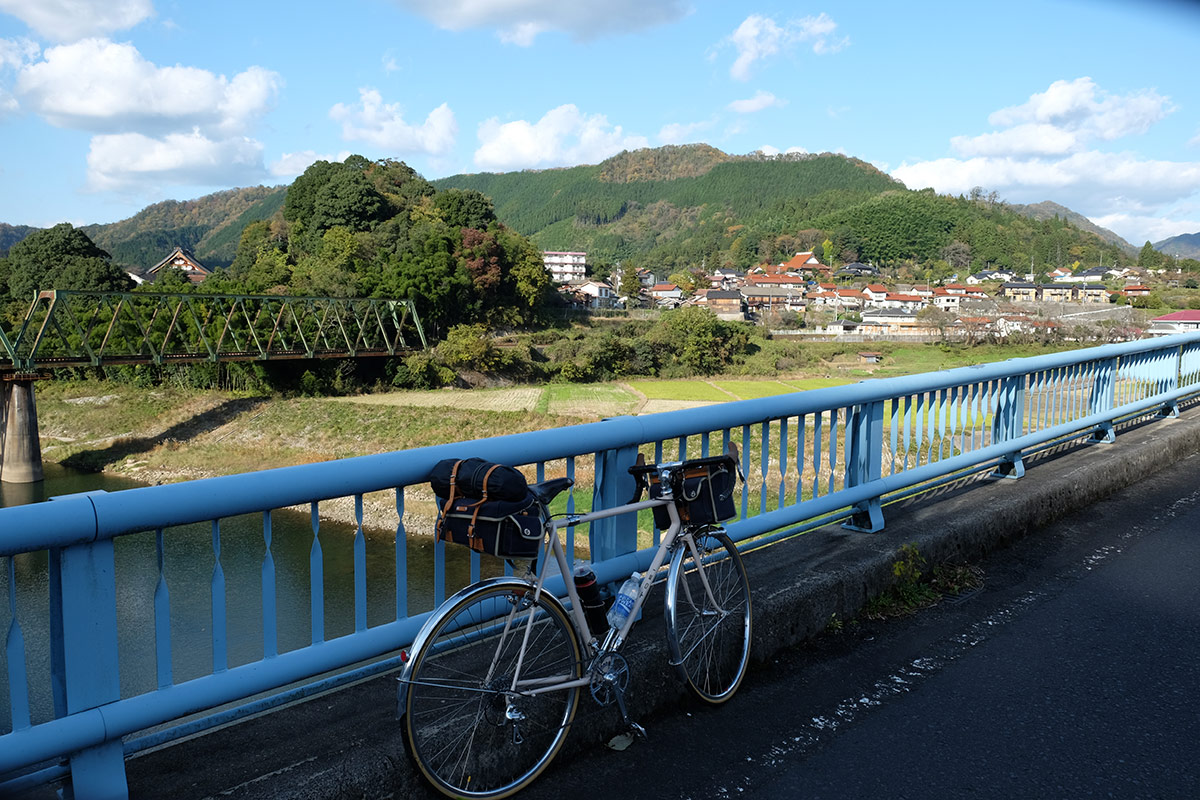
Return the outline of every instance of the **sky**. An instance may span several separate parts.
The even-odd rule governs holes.
[[[287,184],[316,159],[337,160],[351,153],[405,161],[426,177],[594,164],[624,150],[703,141],[728,153],[834,152],[868,161],[913,188],[963,195],[977,185],[1011,203],[1058,202],[1139,245],[1200,229],[1200,4],[1182,0],[1010,0],[1004,3],[858,1],[826,4],[789,0],[343,0],[335,4],[310,0],[0,0],[0,222],[40,226],[114,222],[164,199],[186,200],[231,187]]]

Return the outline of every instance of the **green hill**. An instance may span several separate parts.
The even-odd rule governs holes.
[[[258,186],[224,191],[187,201],[165,201],[151,205],[132,217],[115,223],[86,226],[82,228],[95,243],[112,255],[114,262],[130,268],[144,270],[154,265],[179,245],[189,250],[207,267],[225,267],[233,261],[243,228],[250,222],[271,218],[282,207],[287,188]]]
[[[1027,207],[1009,206],[992,198],[941,196],[929,190],[914,192],[864,161],[834,154],[732,156],[704,144],[624,152],[598,165],[551,170],[453,176],[433,182],[439,188],[475,189],[493,198],[499,218],[547,250],[583,250],[602,273],[608,263],[631,259],[661,273],[688,268],[726,266],[744,269],[765,261],[779,262],[797,251],[812,250],[823,256],[823,243],[830,241],[834,263],[861,260],[894,267],[911,267],[929,277],[999,266],[1028,270],[1032,261],[1036,270],[1093,262],[1102,254],[1109,263],[1135,252],[1129,244],[1065,208],[1051,203]]]
[[[0,258],[5,257],[11,247],[19,242],[31,233],[37,229],[29,226],[21,225],[15,226],[4,223],[0,223]]]

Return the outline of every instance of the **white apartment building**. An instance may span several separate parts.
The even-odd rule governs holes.
[[[544,266],[551,273],[552,279],[555,283],[565,283],[584,280],[586,271],[586,252],[564,252],[548,251],[543,253]]]

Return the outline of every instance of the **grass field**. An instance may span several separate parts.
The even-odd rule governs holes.
[[[735,398],[717,388],[709,382],[700,380],[676,380],[672,381],[629,381],[627,385],[651,400],[691,401],[706,402],[727,402]]]

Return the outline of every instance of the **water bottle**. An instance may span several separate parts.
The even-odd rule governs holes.
[[[635,572],[622,585],[607,615],[608,625],[615,630],[622,627],[632,611],[639,594],[642,580],[641,573]]]
[[[584,563],[576,566],[573,578],[576,590],[591,633],[595,636],[600,636],[605,632],[608,626],[604,611],[604,606],[599,587],[596,582],[596,577],[589,564]]]

